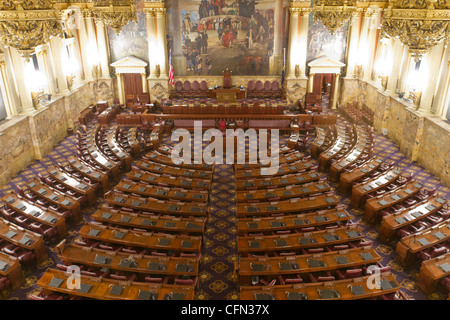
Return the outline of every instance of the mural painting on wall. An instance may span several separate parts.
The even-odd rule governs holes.
[[[175,14],[179,14],[181,29],[171,31],[182,33],[176,37],[172,34],[169,38],[169,46],[178,45],[171,42],[175,38],[180,38],[182,54],[186,61],[185,75],[221,75],[224,69],[229,68],[236,75],[263,75],[281,73],[281,70],[269,70],[269,60],[274,54],[275,37],[280,37],[280,44],[286,35],[286,6],[281,10],[280,21],[283,27],[283,32],[278,35],[275,31],[275,1],[271,0],[256,1],[252,0],[171,0],[178,1],[179,12],[169,11],[172,20]],[[278,52],[283,52],[281,47]]]
[[[128,56],[134,56],[145,61],[149,62],[147,35],[147,26],[145,14],[143,9],[144,7],[144,0],[136,0],[135,2],[137,17],[137,22],[133,21],[124,26],[118,36],[112,28],[108,28],[109,46],[112,63]]]
[[[314,23],[312,14],[311,13],[308,34],[308,39],[307,62],[309,62],[321,56],[325,55],[338,61],[345,62],[345,57],[347,44],[348,22],[336,30],[334,34],[331,34],[322,22]]]

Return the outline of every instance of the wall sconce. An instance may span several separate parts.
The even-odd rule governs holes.
[[[415,107],[416,107],[416,110],[418,110],[420,106],[421,96],[422,96],[422,92],[417,92],[411,91],[410,93],[410,97],[413,102]]]
[[[356,65],[355,66],[354,72],[355,78],[361,78],[363,74],[362,65],[360,64]]]
[[[98,65],[93,65],[92,68],[92,77],[96,80],[98,80],[100,76],[100,72],[99,67]]]
[[[384,91],[385,90],[387,89],[387,85],[389,76],[379,76],[379,77],[381,81],[381,85]]]
[[[31,91],[31,95],[32,99],[33,107],[37,110],[40,105],[40,101],[44,96],[44,90],[42,89],[39,91]]]
[[[67,84],[69,91],[72,91],[72,89],[75,77],[77,76],[74,75],[67,75],[66,78]]]
[[[296,64],[295,67],[295,76],[297,79],[300,75],[300,68],[298,64]]]

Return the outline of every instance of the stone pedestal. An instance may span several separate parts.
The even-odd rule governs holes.
[[[289,104],[290,103],[294,103],[298,101],[299,99],[303,99],[305,95],[307,90],[308,80],[306,77],[300,78],[301,77],[297,78],[290,78],[286,79],[285,85],[286,91],[286,98]]]

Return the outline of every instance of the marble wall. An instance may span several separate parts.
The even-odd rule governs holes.
[[[0,186],[9,182],[11,178],[18,172],[22,170],[34,160],[40,160],[53,149],[55,145],[67,135],[67,129],[74,126],[79,116],[80,112],[93,103],[100,100],[104,100],[113,103],[114,91],[112,79],[106,79],[84,84],[66,96],[56,96],[52,102],[39,108],[34,114],[26,116],[18,116],[4,122],[0,127],[0,167]]]
[[[417,112],[412,104],[393,96],[386,95],[377,85],[354,79],[343,79],[342,82],[340,102],[341,105],[358,101],[359,106],[364,104],[374,111],[374,129],[380,133],[386,133],[389,138],[398,145],[401,151],[410,159],[425,167],[429,171],[439,177],[444,185],[450,186],[450,125],[441,120],[437,117],[429,116],[425,116]]]

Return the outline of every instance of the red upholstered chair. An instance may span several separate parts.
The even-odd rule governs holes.
[[[247,96],[250,100],[251,99],[256,97],[256,93],[255,92],[256,86],[254,81],[249,81],[247,87]]]
[[[183,83],[181,81],[177,81],[174,86],[175,90],[175,93],[174,91],[175,98],[182,98],[183,96]]]
[[[201,80],[200,87],[200,96],[206,98],[209,96],[209,91],[208,87],[207,82],[203,80],[202,82]]]
[[[273,98],[282,98],[282,90],[278,81],[276,80],[272,82],[271,86],[272,94]]]
[[[339,270],[336,270],[336,273],[338,277],[340,280],[356,278],[361,277],[362,273],[362,269],[349,269],[345,271],[345,273]]]
[[[264,86],[262,82],[261,81],[257,81],[255,87],[255,98],[263,98],[264,96],[264,91],[263,93],[264,87]]]
[[[264,89],[263,94],[264,98],[271,98],[272,96],[272,90],[270,81],[265,81],[264,84]]]
[[[194,80],[192,84],[192,96],[195,97],[199,97],[201,96],[200,85],[198,81],[196,80]]]
[[[183,96],[184,98],[188,98],[192,96],[192,86],[190,82],[191,81],[186,80],[183,84]]]

